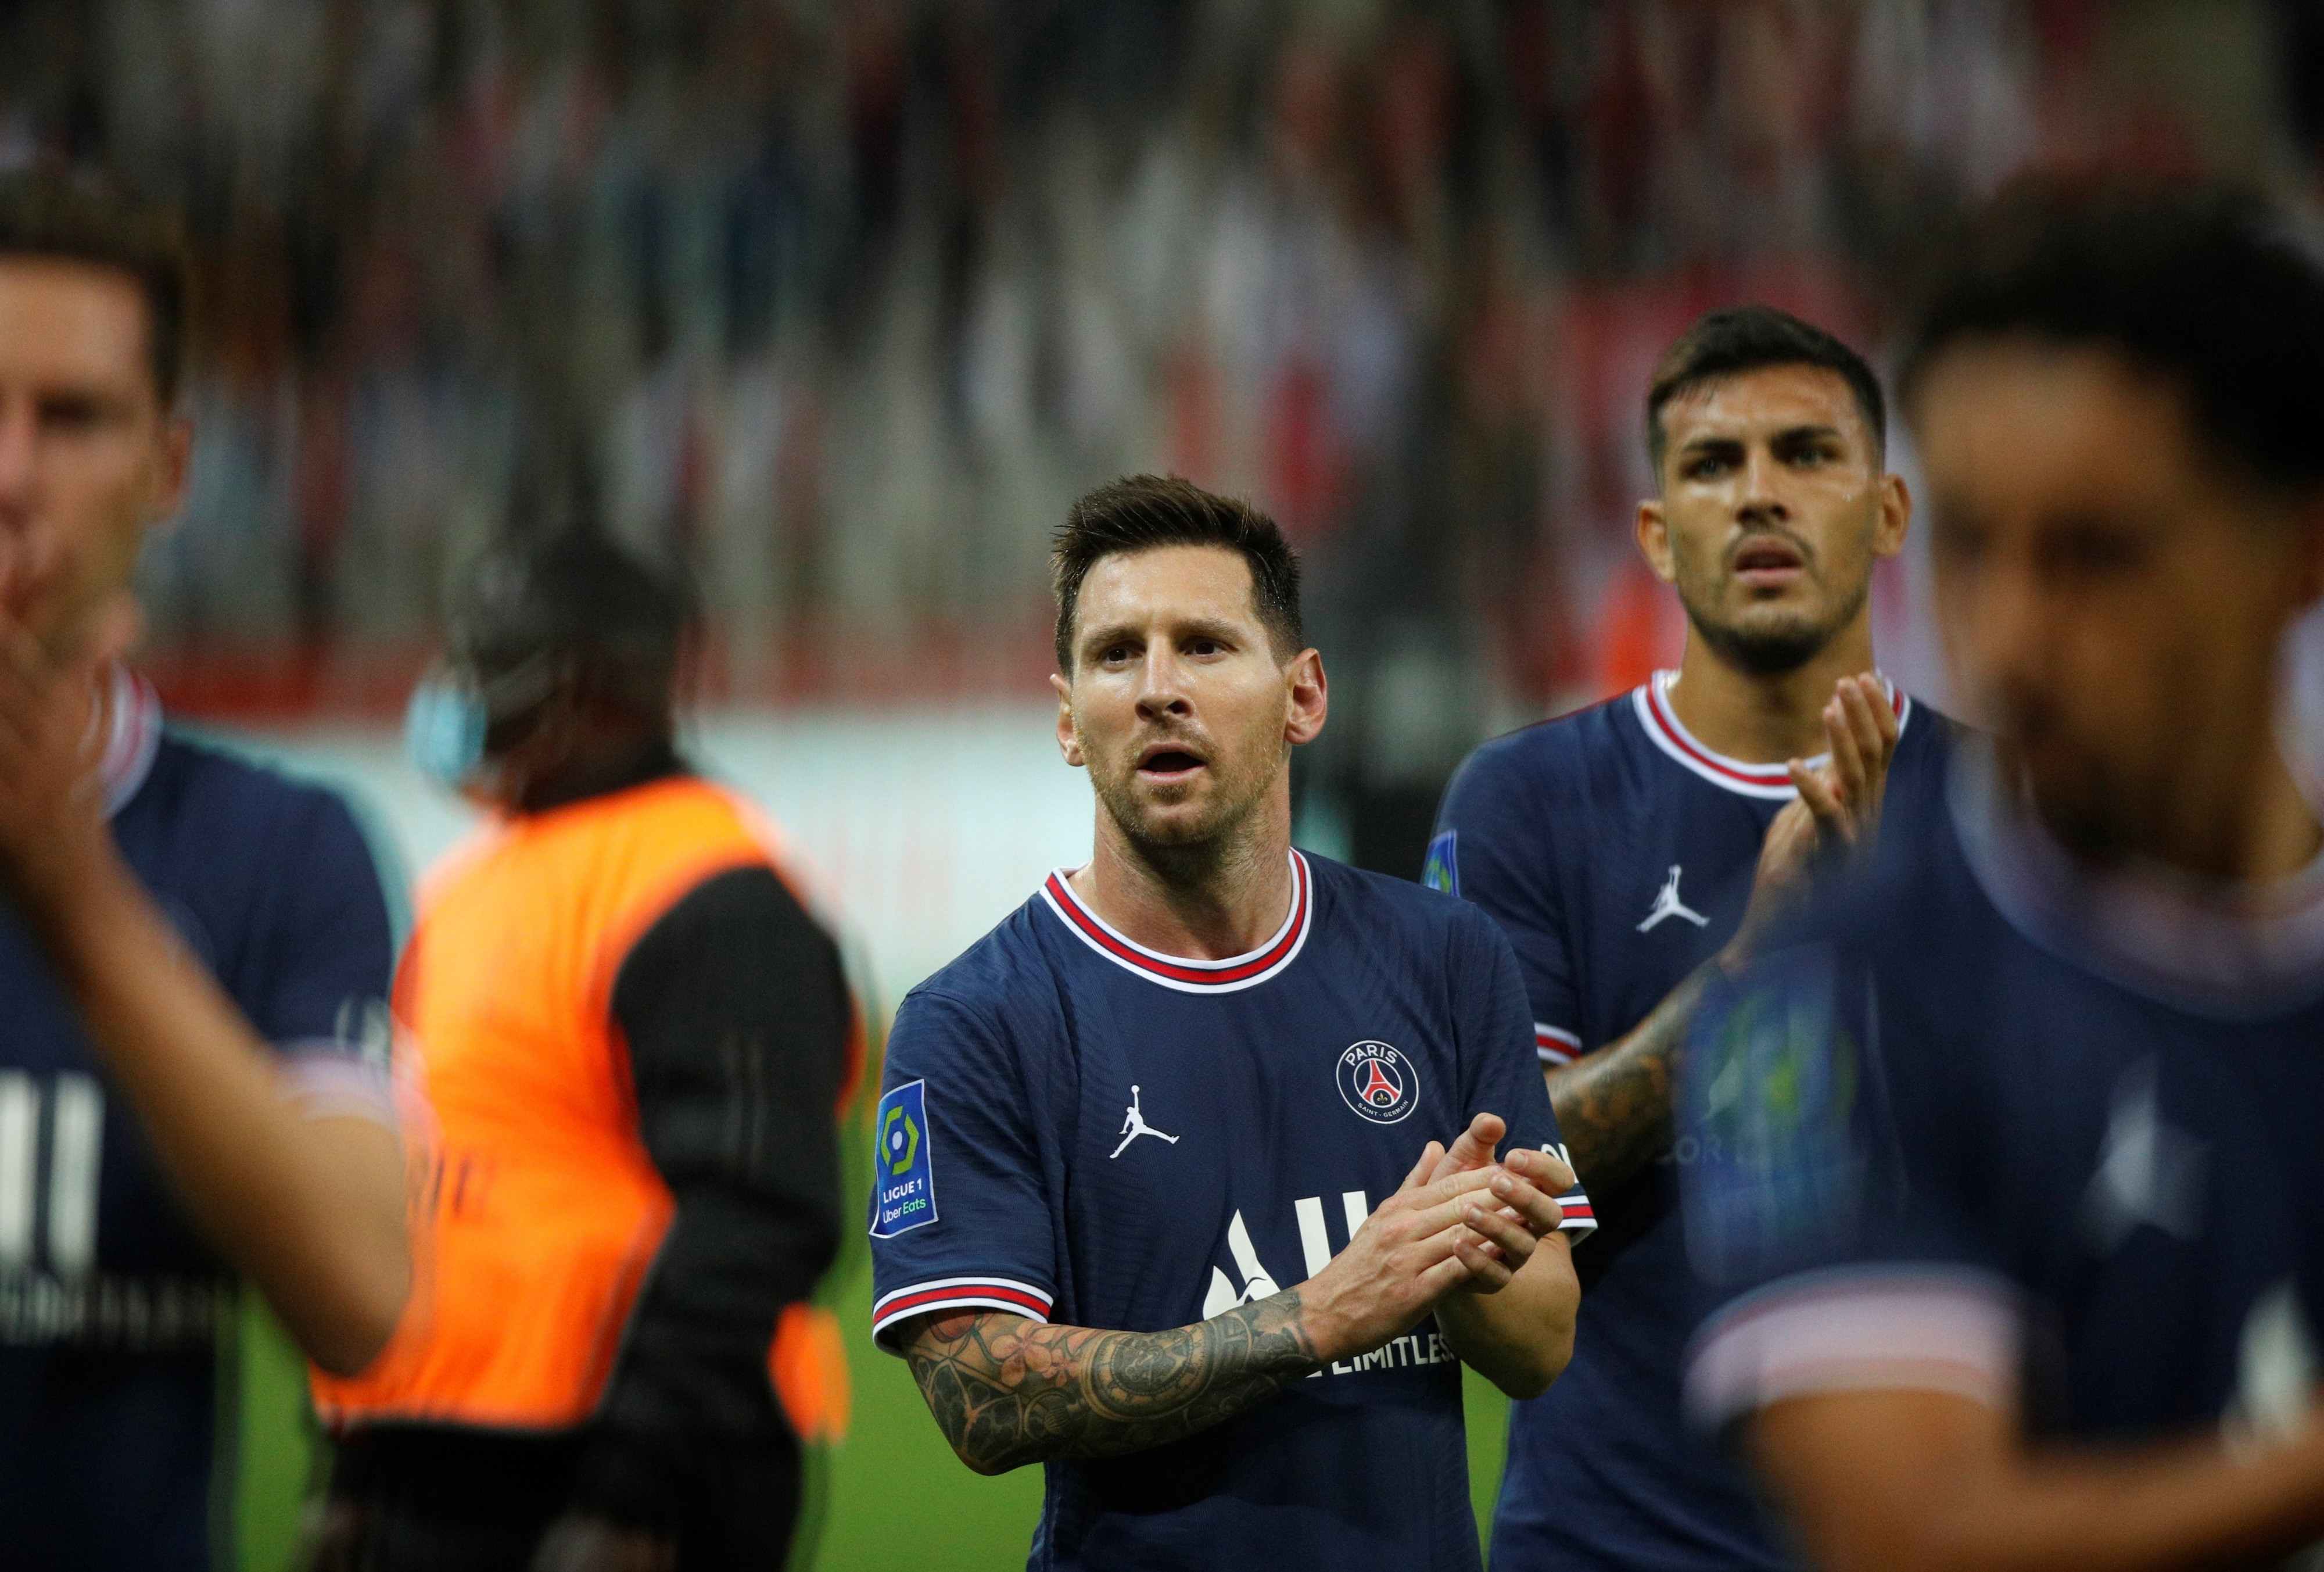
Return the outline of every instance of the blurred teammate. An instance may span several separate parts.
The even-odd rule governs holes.
[[[1048,1483],[1032,1567],[1474,1567],[1458,1359],[1518,1396],[1542,1391],[1565,1364],[1576,1291],[1563,1232],[1589,1226],[1554,1143],[1514,960],[1488,921],[1459,902],[1297,853],[1289,846],[1288,754],[1325,722],[1322,661],[1301,639],[1296,559],[1270,520],[1180,481],[1134,477],[1081,498],[1056,540],[1058,743],[1068,763],[1089,770],[1098,802],[1094,855],[1083,870],[1059,873],[1001,927],[906,999],[890,1038],[872,1201],[876,1338],[908,1359],[932,1412],[963,1460],[983,1474],[1043,1462]]]
[[[414,698],[410,741],[422,769],[498,811],[487,831],[434,872],[397,978],[396,1012],[430,1119],[414,1232],[420,1284],[388,1351],[356,1380],[318,1379],[318,1405],[341,1438],[319,1565],[378,1572],[500,1568],[780,1567],[800,1502],[800,1431],[816,1431],[812,1329],[805,1303],[835,1254],[839,1199],[835,1108],[851,1072],[853,1014],[835,943],[802,906],[751,811],[686,770],[672,744],[675,686],[687,618],[678,592],[610,544],[567,537],[486,559],[455,613],[444,673]]]
[[[1679,1395],[1683,1348],[1696,1307],[1684,1253],[1673,1146],[1673,1061],[1706,977],[1745,954],[1816,859],[1871,846],[1890,791],[1900,811],[1921,811],[1941,795],[1948,724],[1874,676],[1868,595],[1874,563],[1903,546],[1911,508],[1902,479],[1886,471],[1884,401],[1862,358],[1821,329],[1761,305],[1711,312],[1688,329],[1657,365],[1646,395],[1646,434],[1660,495],[1638,505],[1637,541],[1657,576],[1674,586],[1690,619],[1683,664],[1618,700],[1497,740],[1477,752],[1449,789],[1428,865],[1429,882],[1478,902],[1499,922],[1521,958],[1545,1079],[1573,1165],[1598,1205],[1601,1229],[1576,1262],[1585,1290],[1572,1366],[1551,1394],[1517,1409],[1492,1542],[1497,1568],[1732,1567],[1783,1565],[1743,1472],[1685,1425]]]
[[[141,541],[182,499],[191,433],[175,410],[184,333],[183,264],[158,221],[90,187],[21,173],[0,179],[0,1563],[39,1568],[193,1569],[231,1554],[232,1401],[219,1347],[237,1333],[228,1267],[246,1272],[311,1355],[335,1369],[358,1369],[384,1342],[406,1294],[401,1162],[380,1058],[392,939],[377,873],[340,800],[165,731],[152,689],[114,660],[134,629],[129,578]]]
[[[1939,613],[1960,692],[2000,742],[1960,748],[1948,810],[1896,822],[1876,883],[1812,909],[1697,1021],[1684,1096],[1703,1159],[1688,1170],[1690,1237],[1721,1299],[1691,1357],[1689,1394],[1707,1419],[1736,1421],[1815,1559],[1832,1567],[2147,1568],[2267,1564],[2324,1534],[2324,1467],[2316,1313],[2324,1294],[2324,829],[2285,763],[2273,713],[2281,637],[2324,582],[2324,278],[2253,209],[2208,193],[2032,189],[1986,215],[1921,325],[1904,384],[1929,484]]]

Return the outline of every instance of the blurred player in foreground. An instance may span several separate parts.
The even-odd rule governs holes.
[[[1840,1568],[2165,1568],[2270,1563],[2324,1534],[2324,1450],[2315,1313],[2324,1295],[2324,833],[2278,742],[2276,661],[2287,626],[2324,585],[2324,277],[2255,211],[2206,192],[2032,187],[1984,215],[1922,320],[1903,383],[1929,484],[1939,615],[1961,695],[2000,740],[1958,749],[1949,810],[1894,822],[1877,879],[1772,934],[1757,963],[1701,1011],[1686,1059],[1690,1244],[1721,1298],[1691,1357],[1689,1394],[1708,1420],[1735,1422],[1815,1560]]]
[[[1288,755],[1325,723],[1322,659],[1302,640],[1296,559],[1271,520],[1179,480],[1131,477],[1081,498],[1056,538],[1058,746],[1090,774],[1098,802],[1093,861],[1056,874],[1005,923],[906,999],[890,1038],[872,1197],[876,1338],[908,1359],[931,1411],[964,1462],[986,1474],[1041,1461],[1048,1484],[1031,1567],[1454,1568],[1477,1566],[1458,1360],[1518,1397],[1543,1391],[1565,1364],[1577,1293],[1563,1233],[1589,1226],[1555,1143],[1514,957],[1488,920],[1459,902],[1296,852],[1289,844]]]
[[[1885,401],[1870,367],[1829,333],[1762,305],[1712,311],[1678,338],[1655,369],[1646,394],[1646,439],[1660,495],[1638,504],[1637,544],[1687,610],[1689,633],[1681,667],[1609,703],[1497,740],[1477,752],[1448,791],[1428,867],[1429,881],[1480,904],[1508,933],[1522,963],[1548,1088],[1574,1167],[1596,1202],[1600,1228],[1576,1262],[1585,1291],[1572,1365],[1552,1393],[1517,1409],[1492,1541],[1496,1568],[1733,1568],[1784,1566],[1746,1475],[1684,1422],[1680,1378],[1696,1305],[1683,1246],[1673,1133],[1674,1062],[1706,978],[1747,955],[1769,920],[1804,883],[1814,859],[1870,851],[1890,790],[1901,813],[1925,812],[1941,798],[1949,724],[1874,675],[1869,592],[1875,563],[1902,548],[1911,505],[1902,479],[1885,469]]]
[[[676,587],[607,543],[573,535],[486,559],[455,613],[443,672],[415,695],[410,740],[422,771],[496,810],[493,823],[432,874],[397,980],[396,1010],[429,1123],[413,1145],[424,1174],[413,1221],[420,1286],[388,1351],[356,1380],[317,1379],[318,1405],[341,1440],[318,1565],[363,1572],[780,1567],[788,1550],[800,1498],[800,1433],[817,1434],[844,1367],[820,1367],[809,1297],[836,1251],[840,1195],[835,1108],[852,1073],[854,1015],[835,943],[801,903],[755,814],[686,769],[673,745],[674,696],[689,617]]]
[[[43,174],[0,178],[0,1560],[14,1567],[192,1570],[231,1552],[232,1530],[213,1504],[232,1499],[232,1390],[222,1391],[220,1343],[237,1335],[227,1268],[246,1272],[313,1358],[340,1371],[360,1368],[385,1341],[407,1291],[402,1165],[383,1073],[383,1001],[392,944],[378,874],[343,802],[164,730],[152,690],[115,661],[135,630],[127,586],[141,541],[182,500],[191,434],[176,411],[186,300],[181,261],[162,226],[100,190]]]

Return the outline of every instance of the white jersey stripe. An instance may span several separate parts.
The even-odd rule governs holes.
[[[1686,1370],[1686,1402],[1699,1420],[1714,1426],[1795,1395],[1842,1390],[1922,1390],[1962,1395],[1990,1407],[2008,1408],[2015,1401],[2023,1329],[2022,1314],[2012,1289],[1998,1278],[1957,1268],[1840,1268],[1782,1281],[1737,1301],[1715,1318],[1699,1336]]]

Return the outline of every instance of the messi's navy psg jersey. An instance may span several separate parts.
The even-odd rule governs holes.
[[[1450,1142],[1481,1110],[1505,1117],[1511,1144],[1554,1148],[1557,1134],[1535,1063],[1524,994],[1507,942],[1473,910],[1416,886],[1294,853],[1294,909],[1268,944],[1235,960],[1191,963],[1143,949],[1101,921],[1057,875],[999,928],[905,1000],[890,1039],[872,1203],[876,1335],[885,1343],[909,1318],[932,1309],[994,1308],[1065,1325],[1148,1331],[1184,1326],[1301,1282],[1321,1270],[1376,1205],[1396,1190],[1428,1141]],[[1333,1364],[1240,1416],[1179,1443],[1112,1459],[1053,1462],[1028,1566],[1046,1568],[1473,1568],[1479,1554],[1469,1495],[1459,1368],[1430,1318],[1371,1355]],[[1563,1197],[1574,1234],[1591,1226],[1580,1191]]]
[[[1542,1062],[1557,1065],[1623,1037],[1732,936],[1743,914],[1767,824],[1795,795],[1784,766],[1745,763],[1711,752],[1681,726],[1667,698],[1674,673],[1665,672],[1621,698],[1489,742],[1469,760],[1448,790],[1429,860],[1428,880],[1483,907],[1510,939],[1523,967]],[[1493,1529],[1493,1563],[1499,1569],[1732,1568],[1782,1566],[1742,1470],[1685,1425],[1680,1401],[1682,1363],[1694,1303],[1677,1214],[1676,1163],[1666,1159],[1617,1190],[1594,1194],[1600,1230],[1574,1259],[1584,1289],[1572,1364],[1550,1392],[1513,1410],[1508,1466]],[[1883,823],[1912,818],[1941,796],[1950,724],[1898,692],[1899,740],[1888,779]]]
[[[2258,1442],[2307,1424],[2317,1375],[2324,1281],[2324,861],[2260,896],[2084,870],[2018,812],[1983,748],[1963,747],[1949,812],[1914,824],[1907,855],[1869,886],[1821,903],[1697,1015],[1683,1084],[1683,1112],[1697,1140],[1719,1154],[1689,1169],[1687,1203],[1692,1252],[1717,1301],[1690,1362],[1689,1397],[1711,1423],[1806,1391],[1857,1386],[1941,1390],[2020,1410],[2032,1432],[2116,1444],[2218,1428]]]
[[[217,1390],[221,1339],[233,1336],[229,1279],[188,1224],[125,1102],[107,1082],[51,970],[13,911],[0,908],[0,1564],[97,1572],[192,1572],[230,1551],[228,1527],[212,1518],[230,1500],[231,1395]],[[151,691],[124,673],[115,681],[114,726],[105,772],[114,837],[129,865],[256,1031],[286,1056],[286,1074],[313,1106],[384,1114],[384,1081],[361,1051],[368,1040],[383,1053],[391,943],[388,914],[371,856],[345,805],[337,798],[163,731]]]

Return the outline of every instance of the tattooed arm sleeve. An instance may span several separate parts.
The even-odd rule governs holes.
[[[1545,1077],[1557,1123],[1578,1177],[1602,1196],[1655,1161],[1671,1145],[1674,1126],[1673,1100],[1674,1064],[1713,961],[1688,976],[1629,1033],[1570,1063],[1545,1069]]]
[[[1190,1436],[1251,1408],[1317,1367],[1313,1342],[1301,1325],[1300,1295],[1295,1289],[1189,1326],[1149,1334],[1047,1325],[1000,1311],[927,1316],[899,1339],[925,1400],[954,1450],[971,1468],[989,1475],[1048,1458],[1100,1456],[1141,1451]]]

